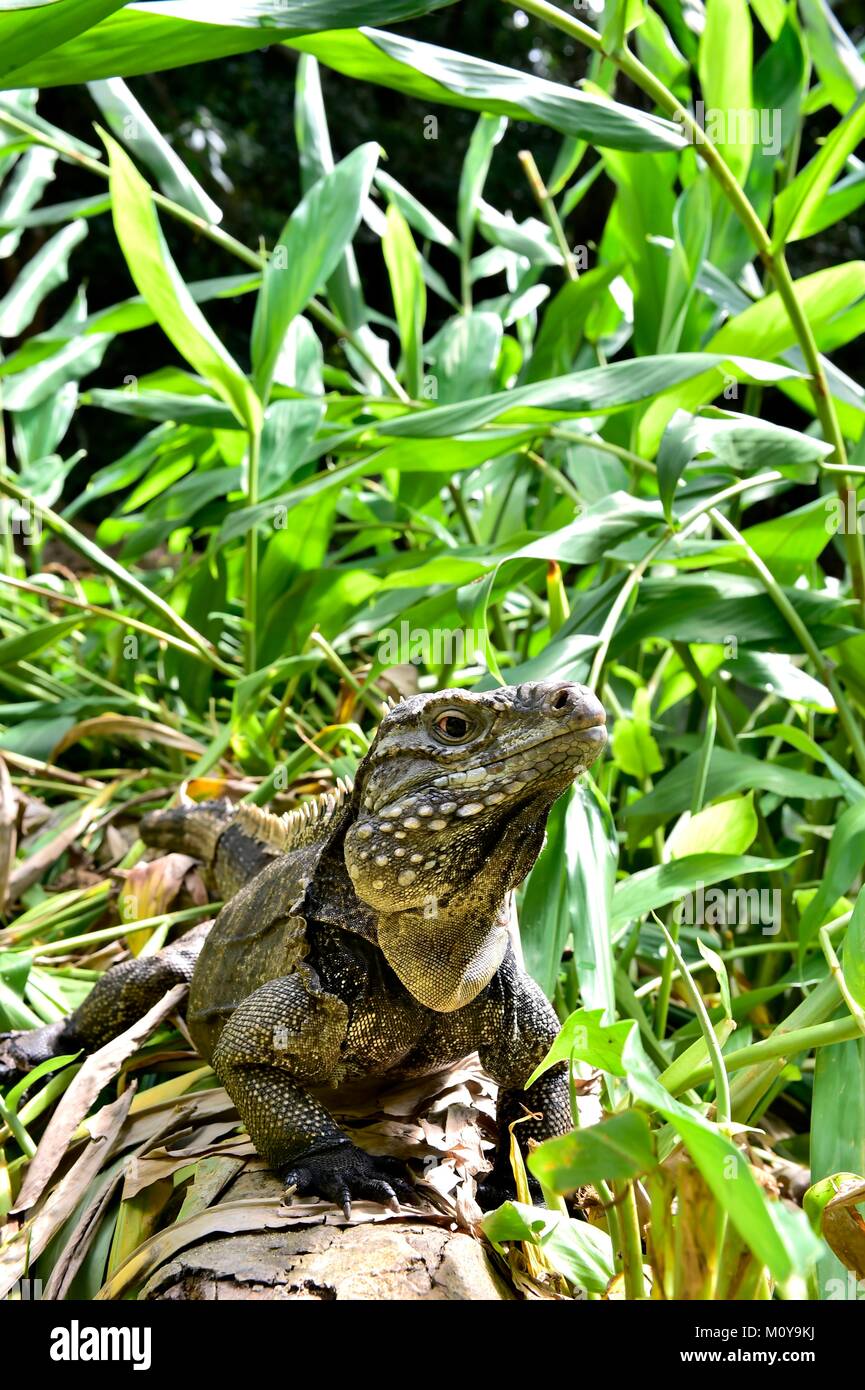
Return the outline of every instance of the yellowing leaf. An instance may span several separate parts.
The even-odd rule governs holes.
[[[709,852],[731,854],[742,854],[752,845],[757,833],[757,819],[753,804],[753,792],[742,795],[705,808],[694,817],[687,811],[680,817],[667,840],[666,851],[670,859],[682,858],[688,855]]]

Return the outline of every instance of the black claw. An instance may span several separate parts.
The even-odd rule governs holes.
[[[369,1199],[398,1212],[401,1204],[408,1205],[417,1200],[414,1190],[406,1180],[404,1167],[396,1160],[375,1158],[359,1149],[347,1145],[325,1154],[307,1155],[304,1165],[287,1169],[283,1174],[287,1198],[295,1191],[303,1195],[314,1193],[341,1207],[346,1220],[351,1220],[352,1199]]]

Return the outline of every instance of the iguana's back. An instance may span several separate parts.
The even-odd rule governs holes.
[[[307,803],[302,811],[279,817],[253,806],[214,802],[152,814],[142,828],[147,843],[185,849],[203,859],[207,875],[225,902],[201,949],[191,983],[187,1018],[192,1038],[205,1059],[210,1060],[224,1025],[242,1000],[268,981],[289,975],[308,952],[306,925],[302,911],[305,892],[315,873],[321,853],[341,813],[347,788],[341,786],[338,792]]]

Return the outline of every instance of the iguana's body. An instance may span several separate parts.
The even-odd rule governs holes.
[[[538,1117],[518,1127],[521,1140],[561,1133],[570,1126],[565,1068],[551,1069],[527,1091],[522,1087],[557,1035],[557,1017],[539,989],[518,967],[508,941],[507,894],[525,877],[539,851],[550,806],[604,746],[603,711],[591,691],[561,683],[507,687],[481,695],[455,691],[409,698],[387,715],[354,783],[324,806],[279,820],[265,812],[218,802],[155,813],[141,824],[145,842],[198,855],[225,904],[208,934],[196,930],[153,957],[113,968],[66,1024],[7,1039],[7,1066],[21,1068],[52,1051],[97,1046],[140,1014],[177,980],[191,980],[187,1022],[194,1040],[233,1098],[258,1150],[291,1184],[349,1205],[352,1195],[390,1202],[411,1192],[389,1161],[375,1160],[353,1146],[331,1117],[320,1096],[359,1077],[401,1078],[435,1070],[475,1049],[499,1086],[499,1152],[486,1200],[495,1201],[509,1188],[508,1124],[527,1111]]]

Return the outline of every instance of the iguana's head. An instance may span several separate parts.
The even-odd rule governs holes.
[[[541,848],[547,815],[554,802],[596,758],[606,742],[605,713],[596,696],[582,685],[551,680],[474,693],[458,690],[409,697],[387,714],[358,773],[353,794],[353,816],[344,841],[345,861],[357,896],[375,910],[380,948],[403,983],[427,1007],[446,1012],[463,1007],[487,985],[501,962],[507,945],[506,894],[525,877]]]

